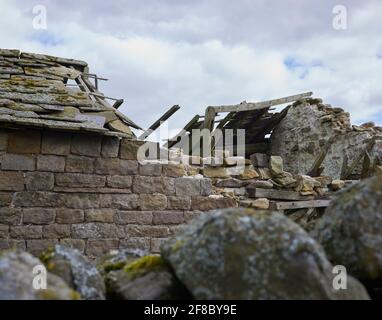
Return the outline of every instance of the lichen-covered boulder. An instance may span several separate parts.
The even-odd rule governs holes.
[[[324,215],[313,230],[312,234],[323,246],[329,259],[334,263],[344,265],[348,270],[351,273],[361,280],[367,280],[382,279],[382,174],[362,181],[345,189],[337,194],[330,205],[326,210]]]
[[[34,268],[39,265],[43,265],[41,261],[25,251],[17,250],[0,251],[0,300],[73,300],[80,299],[80,295],[72,289],[59,277],[51,273],[47,273],[46,282],[46,289],[35,289],[33,286],[33,281],[38,274],[33,272]]]
[[[185,288],[176,278],[160,256],[156,255],[149,255],[137,259],[125,265],[122,269],[110,271],[105,278],[108,298],[112,299],[135,300],[171,300],[190,299],[191,297]]]
[[[353,279],[348,280],[348,290],[333,290],[333,279],[332,266],[328,261],[322,248],[299,226],[284,216],[276,212],[264,211],[257,211],[246,209],[226,209],[216,211],[210,215],[204,215],[194,220],[192,224],[175,236],[166,241],[162,246],[162,256],[171,266],[179,280],[183,283],[196,299],[367,299],[368,295],[361,284]]]
[[[92,300],[100,300],[105,299],[105,285],[103,279],[94,265],[83,255],[77,250],[59,245],[55,245],[52,249],[50,249],[41,256],[41,259],[46,266],[48,271],[59,276],[72,288],[78,291],[83,299]]]

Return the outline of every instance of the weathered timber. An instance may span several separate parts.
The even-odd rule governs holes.
[[[297,201],[302,200],[314,200],[314,196],[303,196],[299,194],[299,192],[288,190],[265,189],[259,188],[248,188],[247,191],[249,197],[252,198],[265,198],[272,199]]]
[[[293,209],[314,208],[320,208],[329,206],[331,200],[309,200],[305,201],[303,200],[304,201],[299,201],[279,202],[271,201],[270,204],[270,209],[273,210],[287,210]]]

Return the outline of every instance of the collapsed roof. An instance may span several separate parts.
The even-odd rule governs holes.
[[[101,134],[136,138],[130,128],[142,129],[117,108],[123,103],[123,99],[116,99],[104,96],[98,89],[98,80],[108,80],[89,73],[89,68],[87,63],[83,61],[63,58],[40,54],[22,53],[18,50],[0,49],[0,125],[10,127],[35,127],[46,128],[64,131],[78,131],[95,132]],[[114,104],[110,104],[107,100],[115,100]]]

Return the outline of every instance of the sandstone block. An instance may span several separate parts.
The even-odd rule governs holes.
[[[207,178],[202,178],[204,179],[200,179],[200,185],[201,189],[200,194],[204,196],[208,196],[212,194],[213,192],[212,180]]]
[[[227,168],[223,167],[212,167],[208,166],[203,168],[203,175],[210,178],[221,178],[223,179],[228,178],[230,177],[227,171]]]
[[[167,205],[167,198],[165,195],[161,194],[140,194],[139,197],[139,201],[140,209],[143,210],[162,210],[166,209]]]
[[[35,191],[48,191],[53,189],[54,185],[54,177],[53,173],[43,172],[29,172],[25,174],[26,189],[28,190]]]
[[[86,193],[68,193],[66,194],[61,194],[61,198],[63,202],[65,207],[69,208],[78,209],[83,209],[98,208],[100,204],[100,195],[96,194]]]
[[[152,212],[150,211],[118,211],[116,217],[116,223],[119,224],[137,224],[150,225],[152,222],[153,217],[152,216]]]
[[[182,177],[187,175],[186,173],[185,166],[182,164],[174,164],[170,163],[168,164],[164,164],[163,167],[163,173],[165,176],[174,177]]]
[[[63,156],[49,155],[38,155],[37,160],[37,170],[40,171],[59,172],[63,172],[65,168],[65,157]]]
[[[66,162],[65,170],[66,172],[79,173],[93,173],[94,171],[94,163],[95,159],[93,158],[82,156],[75,156],[71,155],[67,157]]]
[[[22,215],[22,209],[18,208],[6,207],[0,207],[0,224],[15,225],[17,225],[21,223]]]
[[[13,130],[8,133],[8,153],[25,154],[36,154],[40,153],[41,135],[39,131],[33,130]]]
[[[151,253],[160,253],[160,248],[162,244],[165,240],[168,240],[165,238],[154,238],[150,240],[151,246],[151,250],[150,248]]]
[[[35,165],[36,161],[34,156],[30,155],[15,154],[7,153],[2,156],[2,159],[1,164],[2,170],[20,170],[31,171],[35,170]]]
[[[43,226],[43,238],[48,239],[57,239],[66,238],[70,237],[71,233],[71,227],[70,225],[60,224],[53,224],[49,225]]]
[[[82,134],[77,134],[72,136],[71,151],[72,154],[96,157],[100,155],[101,151],[101,137],[96,135]]]
[[[24,240],[6,239],[0,239],[0,250],[16,249],[25,250],[26,250],[26,241]]]
[[[252,201],[252,207],[259,209],[269,209],[269,207],[270,203],[268,199],[264,198],[259,198],[257,199]]]
[[[123,139],[121,140],[120,151],[120,155],[122,159],[133,160],[137,160],[137,154],[139,147],[143,145],[144,143],[143,141],[131,140],[127,139]]]
[[[117,226],[113,224],[101,223],[96,223],[90,222],[92,223],[72,224],[72,237],[75,238],[85,239],[87,238],[91,239],[112,238],[124,238],[125,234],[124,230],[121,226]]]
[[[138,208],[140,204],[141,204],[139,200],[139,196],[134,194],[102,194],[104,195],[100,195],[100,203],[101,203],[103,207],[108,207],[115,208],[123,210],[133,210]]]
[[[119,151],[120,140],[118,138],[114,137],[103,137],[102,143],[102,147],[101,152],[102,157],[110,158],[113,157],[118,157]]]
[[[157,225],[162,224],[166,225],[171,224],[180,224],[184,222],[184,216],[183,212],[179,211],[154,211],[153,214],[153,224]]]
[[[166,237],[169,235],[169,231],[167,226],[157,226],[137,225],[129,225],[125,226],[125,231],[126,237]]]
[[[26,243],[26,247],[27,251],[36,256],[40,256],[41,254],[54,247],[54,245],[58,243],[58,240],[54,239],[46,239],[44,240],[27,240]]]
[[[109,209],[103,208],[105,209],[91,209],[85,210],[85,221],[88,222],[98,222],[113,223],[114,221],[115,210],[113,209]]]
[[[201,188],[200,179],[198,179],[190,177],[182,177],[180,178],[176,178],[175,186],[176,190],[176,195],[179,196],[191,196],[200,195],[201,193]]]
[[[85,253],[89,256],[98,257],[107,253],[111,250],[115,250],[118,249],[119,245],[119,240],[117,239],[105,239],[101,240],[88,240],[86,245],[86,249]]]
[[[189,210],[191,206],[191,197],[187,196],[170,196],[166,198],[168,199],[167,205],[168,209],[181,210]]]
[[[11,204],[12,198],[12,193],[6,192],[0,192],[0,207],[7,206]]]
[[[283,159],[279,156],[271,156],[270,159],[269,164],[269,168],[273,176],[277,176],[282,174],[284,170],[283,169]]]
[[[145,163],[139,164],[139,174],[145,176],[160,176],[162,173],[162,164],[158,163],[154,163],[146,162]]]
[[[0,171],[0,190],[7,191],[20,191],[24,189],[23,173],[12,171]]]
[[[9,236],[9,231],[10,227],[8,225],[4,225],[0,224],[0,239],[7,239]]]
[[[56,193],[44,191],[21,191],[14,194],[13,204],[18,207],[59,207],[63,205],[63,200],[62,195]]]
[[[37,224],[37,225],[53,223],[55,218],[55,210],[53,209],[41,208],[26,208],[24,209],[23,210],[23,223],[26,224]]]
[[[36,226],[31,225],[27,226],[11,226],[10,229],[10,234],[12,238],[17,239],[38,239],[42,238],[42,226]]]
[[[45,131],[43,134],[42,138],[41,153],[45,154],[60,155],[68,155],[70,151],[70,149],[71,135],[67,133],[56,132],[52,131]]]
[[[83,210],[77,209],[60,208],[56,210],[56,223],[63,224],[69,224],[80,223],[84,221],[84,214]]]
[[[133,193],[161,193],[165,194],[170,195],[175,193],[175,182],[173,178],[161,177],[138,176],[135,176],[133,183]]]
[[[99,174],[116,175],[132,175],[138,173],[138,162],[131,160],[123,160],[116,158],[97,158],[95,161],[95,172]]]
[[[84,252],[85,248],[85,241],[81,239],[76,239],[66,238],[64,239],[60,239],[60,244],[67,247],[79,250],[82,254]]]
[[[192,197],[191,208],[193,209],[191,210],[209,211],[211,210],[225,208],[234,207],[238,206],[235,200],[230,198],[222,197],[215,197],[211,196],[209,197]]]
[[[150,238],[148,237],[131,237],[129,238],[120,240],[119,249],[123,249],[128,248],[133,249],[137,249],[149,251],[150,249]]]
[[[107,185],[108,187],[117,188],[129,188],[132,186],[132,182],[133,180],[132,176],[124,176],[118,175],[114,175],[112,176],[108,176],[107,179]]]
[[[56,175],[56,185],[58,186],[71,187],[101,187],[105,186],[106,178],[102,176],[89,174],[73,173],[60,173]]]

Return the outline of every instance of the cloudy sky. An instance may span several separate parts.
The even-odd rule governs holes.
[[[16,48],[23,51],[43,53],[84,60],[89,63],[91,71],[110,80],[101,84],[102,91],[107,95],[125,99],[121,110],[143,127],[147,127],[169,107],[176,103],[183,107],[172,119],[170,127],[181,127],[196,113],[202,114],[206,106],[238,103],[244,100],[254,102],[312,90],[316,96],[335,106],[340,106],[351,112],[353,122],[358,124],[370,120],[382,124],[382,92],[381,88],[382,72],[382,0],[338,0],[242,0],[234,1],[200,0],[108,1],[100,0],[84,1],[70,0],[60,1],[28,0],[24,1],[0,0],[0,48]],[[47,12],[47,28],[40,30],[33,29],[33,8],[37,5],[45,5]],[[332,12],[335,5],[344,5],[347,10],[347,28],[338,30],[333,27],[333,20],[338,16]]]

